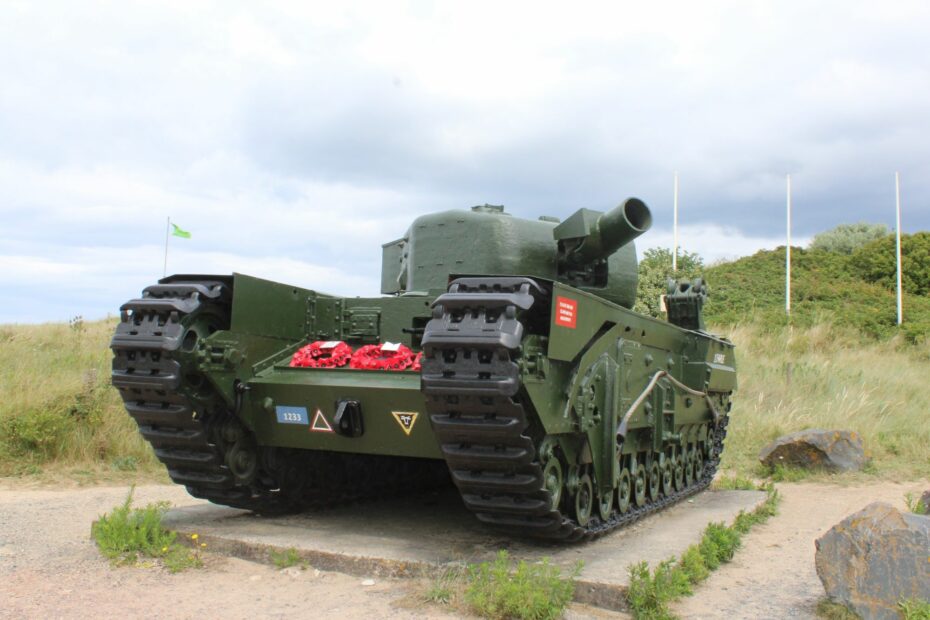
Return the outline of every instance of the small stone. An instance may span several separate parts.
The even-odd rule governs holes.
[[[315,569],[313,573],[313,576],[316,577],[320,577],[322,573],[321,572],[319,569]]]
[[[255,582],[260,581],[262,577],[259,575],[253,575],[249,577],[249,579],[250,581]]]
[[[293,579],[299,578],[302,572],[299,567],[287,567],[289,568],[282,569],[281,573],[284,574]]]
[[[816,541],[815,566],[828,598],[851,608],[862,617],[879,620],[898,620],[900,616],[897,606],[904,599],[930,600],[930,517],[899,511],[889,504],[876,502],[849,516]]]
[[[760,450],[759,459],[766,466],[773,467],[780,464],[815,469],[825,469],[835,471],[859,471],[872,460],[865,452],[861,436],[854,431],[809,429],[780,437]]]
[[[362,585],[368,587],[370,586],[374,586],[376,582],[372,579],[366,579],[362,581]]]

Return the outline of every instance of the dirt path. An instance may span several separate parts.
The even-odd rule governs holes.
[[[359,577],[296,568],[280,571],[268,566],[205,553],[207,568],[172,575],[158,569],[138,567],[111,568],[100,556],[89,537],[91,520],[122,501],[127,488],[93,488],[62,491],[26,490],[0,490],[0,602],[0,617],[21,618],[126,618],[156,617],[165,618],[323,618],[421,618],[420,611],[394,607],[392,603],[404,594],[406,585],[378,579],[373,585]],[[137,505],[164,499],[180,506],[198,502],[177,486],[147,486],[136,489]]]
[[[814,541],[843,518],[874,501],[886,501],[904,510],[904,493],[923,491],[930,487],[930,481],[906,484],[880,483],[852,486],[840,486],[815,483],[778,484],[782,499],[779,514],[764,524],[756,527],[744,538],[743,545],[732,562],[723,566],[701,585],[694,596],[682,600],[674,606],[675,613],[687,619],[749,619],[814,618],[817,601],[825,595],[814,566]]]
[[[3,485],[0,496],[0,618],[58,617],[73,618],[157,617],[172,618],[392,618],[449,617],[439,607],[411,608],[398,604],[415,588],[411,582],[379,579],[372,585],[365,579],[336,573],[292,568],[281,572],[269,566],[205,553],[206,568],[173,575],[149,567],[113,568],[101,557],[88,537],[91,520],[123,501],[127,487],[54,490],[24,489]],[[784,500],[780,515],[749,533],[734,561],[718,570],[693,596],[676,605],[676,612],[684,618],[766,618],[811,617],[822,590],[813,568],[813,540],[846,515],[879,498],[902,506],[904,493],[930,486],[926,483],[903,485],[886,483],[849,487],[809,484],[780,485]],[[199,503],[178,486],[149,485],[137,488],[137,504],[165,500],[179,506]],[[575,605],[569,611],[568,618],[621,618],[626,616]]]

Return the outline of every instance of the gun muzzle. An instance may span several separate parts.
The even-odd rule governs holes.
[[[644,202],[636,198],[629,198],[620,205],[597,218],[587,235],[583,239],[567,256],[569,261],[577,265],[588,264],[606,258],[648,230],[652,224],[651,212]]]

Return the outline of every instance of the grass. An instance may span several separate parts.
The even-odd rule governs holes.
[[[903,620],[930,620],[930,602],[917,600],[906,600],[899,603],[898,608],[902,616]]]
[[[0,325],[0,392],[5,396],[0,402],[0,477],[49,477],[58,481],[65,477],[83,483],[88,476],[112,481],[164,476],[150,448],[141,438],[135,424],[126,413],[118,394],[109,384],[111,356],[108,345],[116,320],[89,322],[73,319],[70,324]]]
[[[547,620],[561,617],[574,594],[575,580],[581,569],[580,561],[569,575],[563,576],[561,569],[552,565],[545,559],[537,563],[513,562],[506,550],[501,550],[493,561],[446,570],[433,580],[421,597],[424,602],[449,606],[473,613],[482,617],[496,619]]]
[[[202,566],[198,548],[206,547],[205,543],[197,543],[198,534],[192,535],[192,542],[201,546],[193,550],[181,545],[176,541],[176,534],[164,528],[162,524],[162,517],[169,506],[166,502],[153,503],[141,508],[132,508],[134,490],[133,486],[122,504],[102,516],[92,524],[91,533],[101,553],[115,565],[135,565],[142,557],[158,560],[172,573]]]
[[[627,603],[635,618],[642,620],[669,620],[675,618],[669,606],[673,601],[692,594],[694,586],[702,582],[722,564],[731,560],[741,544],[741,538],[755,525],[765,521],[776,513],[780,497],[772,484],[768,483],[758,488],[767,492],[766,500],[752,512],[740,512],[732,525],[727,526],[722,523],[711,523],[705,529],[700,542],[688,548],[679,559],[672,557],[660,563],[651,572],[646,561],[629,566],[630,583],[627,595]],[[723,488],[745,488],[745,480],[735,479],[731,482],[721,481]]]
[[[915,514],[922,515],[930,515],[930,504],[922,502],[921,497],[909,492],[905,496],[905,503],[909,511]]]
[[[279,569],[287,568],[298,565],[305,569],[306,564],[301,557],[298,551],[294,548],[289,548],[281,551],[273,550],[270,551],[270,557],[274,565]]]
[[[832,601],[827,598],[819,600],[816,609],[817,616],[826,620],[861,620],[860,616],[842,604]]]
[[[930,348],[907,345],[900,339],[878,341],[865,337],[853,330],[828,323],[820,323],[808,328],[746,324],[716,328],[712,331],[728,335],[736,343],[739,387],[735,395],[721,467],[727,473],[750,477],[760,475],[758,453],[762,447],[779,436],[808,428],[844,429],[859,432],[872,459],[872,465],[860,474],[843,476],[848,479],[864,476],[886,479],[916,479],[930,477],[930,426],[925,423],[925,412],[930,409],[930,393],[926,389],[926,370],[930,357]],[[763,472],[777,480],[794,481],[811,476],[810,472],[781,468],[773,472]]]

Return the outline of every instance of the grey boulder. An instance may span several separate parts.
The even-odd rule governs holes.
[[[856,471],[862,469],[871,460],[865,451],[861,436],[854,431],[809,429],[780,437],[762,449],[759,456],[761,462],[770,467],[781,464],[813,469],[821,468],[836,471]]]
[[[815,563],[817,572],[829,598],[845,605],[867,620],[898,620],[900,616],[897,605],[907,599],[930,600],[930,517],[899,511],[887,503],[876,502],[849,516],[816,541]]]

